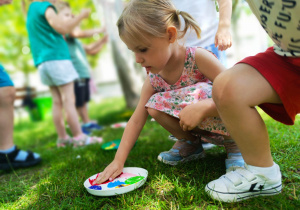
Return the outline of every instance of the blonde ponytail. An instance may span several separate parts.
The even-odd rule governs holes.
[[[171,0],[131,0],[125,8],[122,13],[117,22],[117,26],[119,31],[119,35],[124,39],[128,41],[136,41],[142,44],[150,44],[147,39],[147,35],[155,37],[164,37],[167,29],[170,26],[175,26],[179,32],[178,39],[183,38],[189,28],[194,29],[199,39],[200,37],[201,29],[200,28],[192,17],[192,16],[185,12],[176,9]],[[181,25],[180,14],[185,22],[184,30],[180,31]]]
[[[198,39],[202,38],[201,37],[201,30],[197,23],[192,16],[188,13],[183,11],[179,11],[179,14],[178,11],[175,11],[175,13],[181,15],[184,20],[185,24],[184,28],[181,32],[180,30],[180,36],[179,34],[178,39],[180,39],[184,37],[186,33],[189,28],[192,29],[194,29],[197,35]]]

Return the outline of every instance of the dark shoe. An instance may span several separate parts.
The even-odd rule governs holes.
[[[87,135],[90,135],[93,131],[98,130],[102,130],[103,128],[103,126],[101,126],[96,123],[87,123],[89,124],[85,124],[81,126],[82,130],[83,133]]]
[[[16,161],[15,159],[19,153],[20,150],[16,147],[15,146],[15,150],[7,154],[0,153],[0,170],[6,170],[19,168],[23,168],[33,166],[41,162],[41,158],[39,157],[35,157],[35,153],[31,152],[32,151],[27,151],[28,155],[26,159],[22,161]]]

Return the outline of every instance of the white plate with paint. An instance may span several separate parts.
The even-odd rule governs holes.
[[[146,169],[135,167],[125,167],[127,168],[123,168],[123,171],[121,175],[120,175],[112,181],[103,183],[99,185],[91,185],[91,184],[96,178],[98,174],[96,174],[90,177],[84,182],[84,186],[90,194],[98,196],[112,196],[126,193],[134,190],[140,187],[146,182],[148,174],[148,172]]]

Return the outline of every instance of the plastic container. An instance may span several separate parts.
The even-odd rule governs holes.
[[[34,104],[36,104],[37,111],[39,116],[39,119],[42,120],[48,119],[52,117],[52,98],[50,97],[38,97],[33,99]]]

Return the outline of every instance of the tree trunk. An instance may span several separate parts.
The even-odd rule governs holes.
[[[109,42],[111,45],[112,52],[112,56],[114,63],[116,67],[118,76],[126,102],[128,108],[135,108],[139,100],[140,91],[145,77],[145,72],[141,71],[141,66],[140,68],[134,65],[135,61],[131,53],[120,39],[118,33],[116,25],[117,20],[121,13],[123,9],[123,4],[121,0],[93,0],[95,6],[99,15],[100,20],[101,24],[105,25],[109,38]]]

